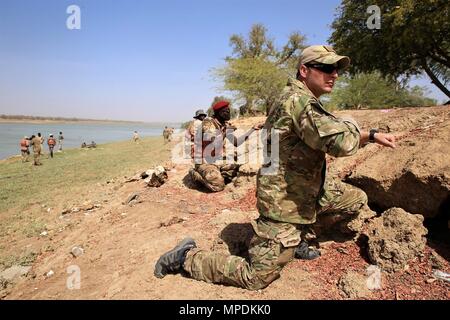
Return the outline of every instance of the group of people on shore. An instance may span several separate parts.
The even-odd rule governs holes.
[[[30,152],[29,148],[32,147],[33,151],[33,165],[42,165],[40,158],[43,153],[42,150],[42,146],[45,142],[45,138],[40,134],[42,133],[37,133],[37,135],[25,136],[21,139],[20,144],[21,154],[22,158],[22,162],[28,162],[29,160]],[[53,151],[58,142],[59,146],[59,150],[57,151],[62,151],[64,137],[62,132],[59,132],[58,139],[57,141],[53,134],[49,134],[49,136],[47,139],[47,145],[49,149],[49,154],[52,159],[53,157]]]

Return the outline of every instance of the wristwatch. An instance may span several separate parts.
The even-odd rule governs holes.
[[[376,129],[371,129],[369,132],[369,141],[370,143],[374,143],[375,141],[374,134],[380,132]]]

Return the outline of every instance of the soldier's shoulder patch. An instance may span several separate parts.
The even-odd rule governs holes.
[[[314,119],[314,121],[320,137],[324,137],[344,132],[348,131],[348,128],[346,124],[334,118],[328,116],[328,115],[324,115],[322,116]]]

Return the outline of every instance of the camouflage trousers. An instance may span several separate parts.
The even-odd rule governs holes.
[[[40,161],[41,151],[34,151],[33,155],[34,157],[34,165],[41,165],[42,163]]]
[[[297,225],[273,221],[260,217],[254,225],[254,234],[249,245],[249,262],[241,257],[197,249],[189,250],[183,268],[192,278],[211,283],[217,283],[230,285],[252,290],[262,289],[278,278],[283,267],[294,258],[294,250],[302,238],[308,240],[315,237],[314,227],[310,225]],[[360,211],[368,210],[366,215],[373,215],[372,211],[367,207],[367,195],[360,189],[338,181],[331,181],[325,185],[325,191],[317,203],[320,208],[317,224],[323,227],[331,216],[332,223],[343,221],[352,223],[359,215]]]
[[[190,174],[193,181],[204,186],[210,190],[216,192],[224,190],[225,184],[231,181],[235,176],[236,178],[239,168],[239,164],[225,164],[221,165],[209,164],[196,164],[194,169],[191,169]]]
[[[193,249],[188,252],[183,268],[193,279],[200,280],[210,283],[217,283],[235,286],[251,290],[256,290],[264,288],[279,277],[281,271],[285,265],[293,259],[295,246],[285,247],[278,241],[261,237],[255,233],[251,240],[249,250],[250,263],[242,257],[230,255],[218,252],[210,252],[199,249]]]
[[[308,240],[324,233],[331,232],[337,229],[341,232],[348,234],[361,231],[365,220],[376,216],[376,213],[367,206],[368,200],[366,193],[359,188],[343,182],[337,179],[327,179],[324,186],[324,192],[318,202],[319,208],[316,223],[311,226],[304,226],[306,230],[302,233],[302,237],[306,240]],[[311,229],[313,229],[310,234]]]
[[[22,158],[22,162],[28,162],[29,155],[29,151],[25,150],[22,150],[21,153]]]

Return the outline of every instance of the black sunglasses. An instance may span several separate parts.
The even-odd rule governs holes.
[[[332,74],[335,70],[338,72],[339,72],[339,68],[336,66],[332,64],[324,64],[318,63],[315,63],[311,64],[305,64],[306,67],[314,68],[327,74]]]

